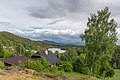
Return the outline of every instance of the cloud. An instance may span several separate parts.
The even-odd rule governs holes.
[[[84,31],[86,27],[87,19],[90,15],[90,13],[96,13],[98,9],[99,10],[102,9],[107,6],[110,8],[111,13],[111,17],[115,19],[118,24],[118,28],[117,29],[119,34],[118,35],[119,41],[120,39],[120,35],[119,31],[120,23],[120,9],[120,4],[119,6],[120,0],[79,0],[9,0],[11,1],[5,0],[0,0],[0,22],[3,22],[1,23],[0,24],[0,30],[6,30],[10,31],[10,29],[17,29],[11,32],[13,32],[20,35],[26,37],[24,36],[34,39],[38,39],[40,40],[47,39],[60,41],[58,40],[67,40],[63,42],[70,41],[74,40],[73,39],[72,37],[76,36],[77,34],[75,33],[79,33],[79,35],[84,32]],[[73,31],[76,35],[70,35],[71,33],[68,31]],[[75,40],[73,41],[79,41],[79,39],[75,37]],[[69,34],[68,36],[67,31]],[[38,32],[40,33],[35,33]],[[49,33],[49,37],[48,35]],[[17,32],[14,32],[15,31]]]
[[[67,15],[79,13],[79,14],[84,13],[89,15],[89,13],[91,13],[103,8],[107,6],[110,7],[110,8],[113,12],[114,15],[119,15],[120,11],[117,10],[120,8],[120,7],[118,3],[120,2],[119,0],[115,0],[114,2],[111,0],[99,0],[101,1],[97,0],[59,0],[61,1],[57,0],[45,0],[47,5],[41,7],[37,6],[32,6],[28,8],[28,12],[29,11],[31,16],[38,18],[55,18],[66,17]]]
[[[48,25],[52,25],[58,23],[62,21],[64,21],[64,19],[59,19],[61,20],[53,20],[52,22],[45,24]]]
[[[86,27],[87,19],[89,17],[90,13],[96,13],[98,9],[99,10],[104,8],[107,7],[105,6],[110,7],[110,11],[112,12],[111,17],[115,19],[117,22],[119,27],[120,23],[119,19],[120,15],[119,16],[120,12],[120,10],[119,12],[120,7],[118,3],[120,2],[119,0],[115,0],[114,2],[111,0],[44,0],[46,5],[40,6],[42,7],[38,6],[32,6],[27,8],[28,12],[29,10],[29,15],[35,18],[41,19],[44,20],[48,19],[48,23],[46,20],[46,26],[47,25],[52,25],[52,28],[55,29],[56,29],[57,26],[59,30],[59,26],[60,27],[61,27],[60,29],[64,29],[69,28],[73,30],[77,30],[79,29],[81,32],[82,33]],[[73,28],[74,26],[74,29]]]
[[[73,0],[75,1],[71,0],[59,0],[61,1],[55,0],[45,0],[48,2],[45,4],[49,4],[48,5],[41,7],[36,6],[32,7],[29,7],[28,10],[29,11],[32,13],[30,15],[34,17],[41,18],[58,18],[67,16],[69,13],[75,13],[79,11],[78,9],[80,0]]]
[[[80,42],[80,38],[79,37],[80,33],[76,31],[74,31],[70,29],[64,30],[60,30],[46,29],[36,29],[29,31],[24,31],[16,29],[12,29],[8,31],[11,32],[20,36],[23,36],[29,38],[33,40],[41,40],[39,41],[43,40],[47,40],[63,43],[67,43]]]

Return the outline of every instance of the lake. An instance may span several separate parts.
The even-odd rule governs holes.
[[[54,54],[57,50],[59,53],[64,53],[65,51],[66,50],[62,50],[59,48],[49,48],[48,50],[53,52]]]

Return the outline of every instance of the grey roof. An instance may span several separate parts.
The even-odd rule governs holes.
[[[17,57],[6,58],[2,59],[3,62],[9,64],[13,66],[18,66],[19,65],[19,61],[22,61],[23,63],[29,61],[27,60],[31,58],[27,56],[19,56]]]
[[[50,64],[55,64],[61,61],[53,54],[52,54],[49,50],[47,55],[44,51],[42,51],[40,52],[35,53],[32,57],[41,57],[41,56],[45,58],[49,63]]]

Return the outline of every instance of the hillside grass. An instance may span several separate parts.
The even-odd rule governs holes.
[[[55,80],[63,80],[65,79],[57,79],[60,78],[67,78],[65,80],[100,80],[94,77],[91,77],[90,79],[89,75],[85,75],[75,72],[42,72],[39,74],[47,74],[53,77],[54,77]]]
[[[115,71],[114,69],[115,73],[114,77],[111,78],[111,80],[120,80],[120,69],[115,69]]]
[[[103,79],[105,78],[101,79],[100,79],[93,77],[90,78],[88,75],[84,75],[79,73],[73,72],[65,73],[67,72],[54,72],[56,73],[48,72],[39,72],[39,74],[37,75],[32,75],[28,73],[27,75],[25,71],[22,71],[22,74],[21,71],[15,71],[18,73],[16,74],[9,73],[9,70],[8,73],[5,71],[0,69],[0,80],[3,79],[1,80],[6,79],[13,80],[11,79],[20,80],[120,80],[120,69],[115,69],[115,73],[114,77],[110,78]],[[15,70],[11,71],[12,72]],[[48,76],[43,76],[46,75]]]
[[[115,73],[114,77],[110,78],[100,79],[101,80],[120,80],[120,69],[114,69]]]
[[[110,78],[104,78],[100,79],[93,77],[90,78],[88,75],[84,75],[79,73],[74,72],[68,73],[65,72],[60,75],[63,76],[65,76],[69,78],[71,80],[120,80],[120,69],[114,69],[115,73],[114,77]],[[47,74],[53,75],[57,75],[57,76],[61,74],[56,73],[49,73]]]
[[[77,80],[99,80],[97,78],[93,77],[90,78],[88,75],[84,75],[79,73],[73,72],[71,73],[65,73],[64,76],[66,76],[70,78],[70,79]]]
[[[81,79],[86,80],[120,80],[120,69],[114,69],[115,73],[114,77],[110,78],[102,79],[100,79],[93,77],[90,78],[88,75],[84,75],[79,73],[71,72],[73,73],[65,73],[62,75],[69,77],[71,79],[77,79],[75,80],[79,79],[77,80]]]

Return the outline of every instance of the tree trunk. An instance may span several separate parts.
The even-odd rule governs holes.
[[[90,78],[92,76],[93,72],[93,66],[91,64],[90,69]]]

